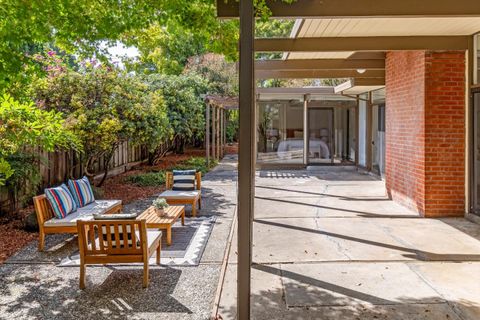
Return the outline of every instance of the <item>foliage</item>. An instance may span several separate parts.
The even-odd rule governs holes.
[[[18,206],[20,190],[26,191],[26,196],[34,194],[41,181],[38,164],[40,160],[34,152],[36,146],[46,151],[53,151],[57,148],[69,148],[79,151],[81,150],[78,139],[69,131],[65,127],[62,114],[54,111],[47,111],[39,109],[32,103],[23,104],[14,100],[9,95],[4,95],[0,100],[0,186],[6,185],[10,202],[10,211],[15,212]]]
[[[36,194],[37,188],[40,184],[42,179],[38,168],[40,161],[39,157],[35,154],[26,152],[18,152],[6,157],[7,160],[13,172],[13,173],[6,181],[5,185],[9,193],[10,205],[11,206],[10,211],[15,212],[19,204],[20,196],[20,191],[23,191],[23,199],[27,199]]]
[[[158,209],[164,209],[169,207],[169,205],[166,200],[165,198],[160,198],[160,197],[156,199],[152,202],[152,204],[153,206]]]
[[[169,123],[174,133],[174,139],[176,143],[176,151],[182,154],[186,142],[194,142],[202,139],[204,135],[205,121],[204,117],[205,107],[201,95],[207,93],[207,84],[205,80],[198,76],[194,75],[164,76],[166,75],[150,75],[146,79],[150,86],[150,91],[155,91],[160,90],[163,94],[164,99],[167,109]]]
[[[69,52],[74,52],[89,55],[95,52],[101,53],[103,40],[116,40],[127,31],[144,29],[161,15],[163,1],[137,0],[114,1],[110,0],[94,1],[81,0],[73,1],[55,1],[33,0],[28,1],[8,0],[2,0],[0,14],[0,77],[0,87],[4,87],[8,83],[15,79],[23,70],[25,65],[31,65],[35,63],[27,54],[29,48],[38,44],[52,43]]]
[[[160,171],[156,172],[150,172],[137,174],[126,177],[126,181],[141,187],[158,187],[164,185],[166,181],[165,171]],[[184,170],[195,169],[205,174],[219,163],[216,161],[211,159],[208,168],[204,157],[192,157],[166,170]]]
[[[64,122],[62,118],[62,114],[54,111],[45,111],[38,108],[32,103],[22,104],[7,95],[3,95],[0,99],[0,185],[5,184],[7,180],[15,174],[15,169],[10,162],[14,158],[8,158],[16,156],[28,148],[36,146],[41,148],[46,151],[53,151],[56,147],[80,149],[79,141],[72,133],[65,129]]]
[[[231,110],[227,112],[226,137],[227,142],[233,142],[238,141],[239,125],[239,114],[238,110]]]
[[[161,171],[159,172],[151,172],[133,175],[127,176],[126,180],[131,183],[142,187],[150,187],[148,186],[156,187],[164,185],[166,180],[165,176],[165,172]]]
[[[170,25],[166,28],[156,23],[154,23],[144,30],[135,34],[134,40],[130,39],[129,42],[134,43],[140,52],[140,56],[138,61],[131,61],[127,63],[129,68],[138,72],[147,73],[178,74],[181,73],[189,57],[205,52],[205,46],[206,40],[200,34],[189,32],[177,24]]]
[[[198,55],[190,57],[184,70],[183,73],[187,75],[190,74],[194,74],[203,78],[207,83],[207,90],[209,94],[212,94],[224,96],[238,96],[238,74],[237,69],[234,63],[226,61],[225,57],[218,54],[209,53],[204,55]]]
[[[207,158],[201,157],[192,157],[182,162],[173,168],[173,169],[178,170],[186,170],[195,169],[203,174],[207,173],[210,170],[215,167],[218,163],[216,160],[210,160],[209,166],[207,166],[206,159]]]
[[[134,144],[143,144],[148,146],[149,150],[154,150],[170,136],[167,115],[161,92],[157,90],[153,90],[143,83],[139,77],[104,64],[99,64],[95,61],[87,61],[78,72],[58,65],[49,69],[49,76],[39,80],[35,83],[36,101],[38,105],[49,110],[63,111],[67,116],[66,124],[82,142],[85,154],[83,164],[85,171],[89,176],[93,176],[93,165],[102,158],[107,169],[115,149],[119,144],[127,140]]]

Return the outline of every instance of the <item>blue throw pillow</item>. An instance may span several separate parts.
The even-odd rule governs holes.
[[[179,191],[194,191],[195,189],[195,178],[196,170],[173,170],[173,185],[172,190]]]

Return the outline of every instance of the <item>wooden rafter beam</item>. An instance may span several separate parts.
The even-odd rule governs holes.
[[[255,39],[255,50],[258,52],[328,52],[363,51],[388,51],[411,50],[467,50],[468,46],[469,36],[384,36],[380,37],[334,37],[312,38],[305,38]]]
[[[287,18],[334,18],[357,17],[480,17],[480,8],[478,0],[458,0],[454,1],[448,0],[384,0],[380,1],[374,0],[298,0],[290,4],[281,1],[267,0],[267,3],[272,12],[272,17]],[[239,5],[238,1],[232,0],[217,0],[217,16],[223,18],[239,18]]]
[[[325,79],[330,78],[352,78],[356,77],[369,78],[385,78],[385,70],[368,70],[361,74],[354,70],[317,70],[313,69],[311,70],[258,70],[254,73],[257,79],[286,79],[290,78],[292,79],[315,78]]]
[[[320,70],[324,69],[333,70],[354,70],[358,69],[377,70],[381,70],[385,69],[385,60],[377,59],[366,60],[358,59],[351,60],[345,59],[314,59],[310,60],[306,59],[299,59],[295,60],[270,60],[256,61],[255,66],[256,70],[292,71],[295,70],[310,70],[315,69]]]

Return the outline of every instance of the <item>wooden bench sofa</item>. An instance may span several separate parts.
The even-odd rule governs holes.
[[[165,198],[168,204],[173,205],[192,205],[192,216],[196,218],[197,207],[198,203],[198,209],[201,209],[201,180],[202,174],[199,172],[195,173],[195,190],[191,191],[178,191],[172,190],[173,184],[173,172],[166,172],[166,191],[160,194],[160,198]]]
[[[121,200],[97,200],[83,207],[78,209],[63,219],[59,219],[55,217],[52,208],[45,195],[43,194],[33,198],[33,200],[39,227],[39,240],[38,251],[44,251],[45,239],[46,234],[65,233],[77,234],[77,220],[93,220],[93,214],[102,214],[117,213],[122,210],[122,204]]]

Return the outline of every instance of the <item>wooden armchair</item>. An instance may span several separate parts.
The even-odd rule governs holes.
[[[202,175],[201,172],[195,172],[195,191],[178,191],[172,190],[173,184],[173,172],[166,172],[166,191],[161,194],[160,193],[160,197],[165,198],[168,204],[173,205],[192,205],[192,216],[195,217],[197,210],[197,203],[200,210],[201,208],[201,179]]]
[[[78,237],[80,256],[80,288],[85,289],[85,281],[86,265],[91,264],[135,263],[143,263],[143,287],[147,288],[149,280],[149,259],[156,251],[156,263],[160,264],[161,237],[162,231],[147,231],[145,220],[95,220],[93,221],[77,221]]]

